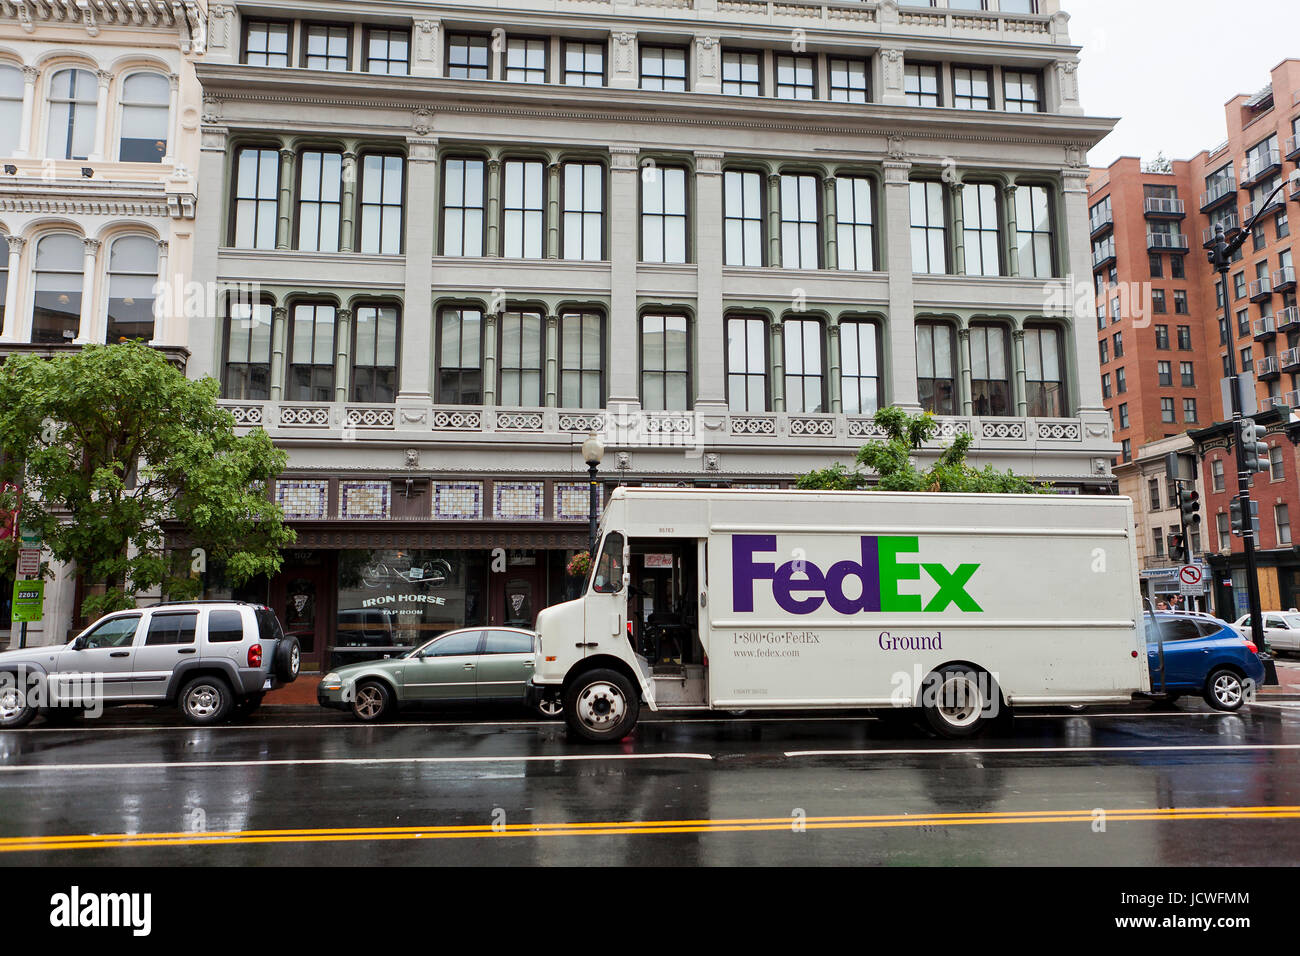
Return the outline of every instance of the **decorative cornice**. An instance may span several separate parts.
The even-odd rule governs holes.
[[[48,215],[52,214],[82,216],[115,216],[164,219],[168,217],[168,207],[165,201],[151,202],[146,201],[39,198],[0,195],[0,211]]]
[[[17,19],[27,33],[33,33],[36,23],[60,25],[81,24],[89,37],[97,37],[102,27],[135,28],[179,31],[182,52],[200,54],[206,51],[207,24],[203,8],[196,0],[74,0],[0,0],[0,19]]]

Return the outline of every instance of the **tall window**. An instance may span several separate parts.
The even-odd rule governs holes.
[[[837,102],[866,103],[870,101],[868,80],[867,61],[860,59],[830,57],[828,61],[829,91],[829,100]]]
[[[1041,76],[1033,72],[1003,70],[1004,107],[1005,111],[1028,113],[1041,111]]]
[[[504,165],[503,226],[504,241],[503,256],[510,258],[542,258],[544,250],[544,171],[542,162],[531,160],[507,160]]]
[[[489,79],[489,38],[485,36],[458,34],[449,34],[447,52],[447,78],[466,79]]]
[[[563,81],[565,85],[592,87],[604,87],[604,63],[605,49],[603,43],[590,42],[566,41],[564,45],[564,70]]]
[[[600,408],[604,406],[604,349],[603,345],[604,317],[599,312],[565,312],[560,319],[560,405],[567,408]]]
[[[780,178],[781,202],[781,235],[782,267],[796,269],[817,269],[820,263],[819,213],[818,208],[818,178],[812,175],[782,174]]]
[[[600,163],[571,162],[563,164],[563,259],[599,261],[603,256],[604,169]]]
[[[272,304],[265,302],[230,301],[227,315],[226,353],[222,394],[225,399],[269,400],[270,394]]]
[[[155,239],[142,236],[125,236],[114,240],[109,248],[108,277],[107,344],[114,344],[124,339],[140,339],[147,342],[153,339],[155,328],[154,303],[154,289],[158,279],[158,245]]]
[[[1163,324],[1158,324],[1154,326],[1155,338],[1155,346],[1157,350],[1168,350],[1170,346],[1170,342],[1168,332],[1168,326]]]
[[[65,69],[55,73],[52,79],[49,96],[49,119],[47,156],[57,159],[87,159],[94,146],[97,121],[97,81],[94,73],[82,69]]]
[[[3,300],[7,298],[8,284],[11,278],[8,269],[9,240],[7,236],[0,235],[0,331],[4,331],[6,322],[5,307]]]
[[[546,69],[546,40],[542,39],[510,37],[507,41],[505,53],[505,80],[512,82],[543,84],[547,82]]]
[[[1183,387],[1195,387],[1194,372],[1194,366],[1192,362],[1180,362],[1180,382]]]
[[[1283,480],[1285,476],[1283,450],[1281,446],[1270,446],[1269,452],[1270,480],[1278,481]]]
[[[484,255],[484,222],[485,164],[482,159],[446,159],[444,166],[444,198],[443,255],[452,256],[477,257]]]
[[[871,183],[867,177],[836,177],[836,208],[838,269],[859,271],[870,271],[875,269],[874,250],[874,216]]]
[[[963,184],[962,199],[966,274],[976,276],[1001,276],[999,231],[998,188],[995,184]]]
[[[910,63],[905,65],[905,73],[904,77],[906,101],[909,106],[936,107],[940,105],[939,86],[939,69],[936,65]]]
[[[311,251],[336,252],[339,248],[342,196],[342,154],[310,150],[303,153],[300,160],[297,249]]]
[[[403,240],[404,158],[396,155],[366,154],[362,162],[361,217],[360,252],[376,254],[401,254]]]
[[[826,411],[823,367],[821,323],[814,319],[800,319],[788,318],[783,322],[785,403],[787,411],[799,413],[817,413]]]
[[[1026,395],[1029,417],[1065,417],[1065,394],[1060,331],[1054,328],[1028,327],[1024,331],[1024,343],[1026,359]],[[1117,348],[1117,358],[1121,351]]]
[[[123,83],[121,97],[122,103],[119,160],[125,162],[160,163],[167,152],[170,87],[169,79],[159,74],[149,73],[137,73],[126,77]]]
[[[1004,416],[1012,414],[1008,332],[1005,327],[994,325],[973,325],[970,329],[969,339],[971,354],[971,393],[974,414],[980,416]]]
[[[1289,518],[1289,506],[1285,504],[1276,504],[1274,510],[1278,546],[1290,546],[1292,542]]]
[[[734,316],[727,319],[727,389],[729,408],[737,412],[767,411],[767,370],[768,366],[767,323],[763,318]]]
[[[84,243],[80,237],[68,234],[55,234],[43,237],[37,242],[34,263],[34,291],[32,343],[63,344],[73,341],[79,331],[83,280]]]
[[[1184,423],[1194,423],[1198,421],[1196,403],[1196,398],[1183,398],[1183,419]]]
[[[979,68],[953,67],[953,91],[954,107],[958,109],[975,110],[992,110],[992,89],[989,70]]]
[[[916,325],[918,396],[923,410],[938,414],[951,415],[956,413],[956,388],[953,331],[947,324],[919,321]]]
[[[366,47],[365,70],[370,73],[386,75],[399,75],[404,76],[409,74],[410,48],[410,35],[407,31],[388,29],[366,28]]]
[[[1053,257],[1053,231],[1048,189],[1044,186],[1030,185],[1020,185],[1015,188],[1015,198],[1017,217],[1017,240],[1020,276],[1043,278],[1054,276],[1055,272]]]
[[[639,46],[640,64],[640,85],[643,90],[683,91],[687,90],[687,51],[683,48],[656,46]]]
[[[287,67],[289,63],[289,41],[290,25],[285,22],[251,20],[246,22],[244,64],[278,67]]]
[[[443,308],[439,314],[439,333],[438,403],[459,405],[479,405],[483,403],[482,344],[483,324],[481,310],[473,308]]]
[[[683,315],[661,314],[644,314],[641,321],[641,391],[642,407],[647,410],[688,410],[691,406],[690,389],[688,319]]]
[[[500,318],[499,382],[497,404],[508,406],[539,406],[543,404],[543,316],[539,311],[505,311]]]
[[[1225,484],[1224,480],[1225,476],[1224,462],[1220,459],[1214,459],[1211,463],[1211,467],[1212,487],[1214,491],[1220,493],[1225,490]]]
[[[762,213],[762,178],[758,172],[727,170],[724,175],[724,208],[725,264],[731,266],[762,266],[764,259],[764,243]]]
[[[723,51],[722,93],[726,94],[750,96],[761,96],[761,54],[735,51]]]
[[[685,263],[687,259],[687,216],[686,171],[679,167],[656,167],[641,175],[642,203],[642,261],[658,263]]]
[[[352,351],[351,401],[367,403],[391,403],[395,401],[398,385],[397,362],[399,335],[399,312],[395,306],[367,304],[354,308],[354,339]]]
[[[11,157],[18,147],[25,87],[25,82],[21,71],[18,67],[0,63],[0,156]]]
[[[911,231],[913,272],[919,274],[944,274],[947,270],[946,247],[946,223],[942,183],[931,181],[914,181],[910,184],[911,208]]]
[[[1174,400],[1172,397],[1161,398],[1161,420],[1165,423],[1176,423]]]
[[[327,303],[296,303],[292,311],[290,359],[286,397],[291,400],[327,402],[334,399],[334,376],[336,313],[334,305]]]
[[[880,407],[879,328],[875,323],[857,320],[840,322],[841,362],[841,400],[844,413],[851,414],[873,415]]]
[[[808,56],[778,55],[776,59],[776,96],[780,98],[802,100],[815,100],[814,59]]]
[[[339,72],[347,72],[350,68],[350,42],[351,30],[350,26],[310,24],[305,27],[305,48],[303,52],[303,64],[306,68]]]
[[[274,249],[276,244],[279,178],[279,153],[276,149],[244,148],[239,150],[236,159],[234,204],[235,208],[233,245],[239,248],[258,249]]]

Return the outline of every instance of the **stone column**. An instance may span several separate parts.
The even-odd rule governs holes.
[[[909,176],[911,164],[904,159],[888,159],[884,164],[884,217],[885,233],[880,248],[888,250],[888,264],[889,314],[884,345],[886,350],[881,363],[889,375],[887,401],[910,411],[919,411],[916,364],[914,281],[910,239],[911,217]]]
[[[22,237],[10,236],[8,240],[7,279],[4,319],[0,332],[0,341],[11,342],[20,341],[21,326],[25,323],[20,319],[18,296],[21,254],[25,241]],[[30,340],[30,330],[27,336]]]
[[[96,130],[92,152],[88,157],[88,161],[101,161],[105,160],[106,136],[108,123],[107,110],[109,84],[112,78],[112,72],[101,70],[96,72],[98,84],[96,123]]]
[[[489,311],[484,314],[484,326],[482,356],[484,405],[488,407],[497,405],[497,351],[498,329],[500,323],[501,313],[496,311]]]
[[[292,238],[293,204],[295,169],[295,153],[293,149],[283,147],[280,151],[281,168],[280,173],[280,187],[277,207],[278,215],[276,249],[291,249]]]
[[[287,335],[288,309],[282,306],[275,306],[272,310],[272,321],[271,342],[272,346],[270,380],[270,396],[272,401],[283,400],[286,369],[286,356],[285,352]]]
[[[547,206],[546,246],[545,258],[560,258],[560,205],[559,201],[561,177],[561,163],[553,161],[547,165],[548,178],[546,206]]]
[[[957,331],[958,343],[958,359],[960,372],[958,382],[960,407],[962,415],[973,415],[972,365],[970,341],[970,330],[967,320],[963,318]]]
[[[954,275],[966,275],[964,231],[964,204],[963,185],[959,183],[950,183],[947,187],[952,218],[952,258]]]
[[[613,88],[635,89],[639,87],[639,61],[637,37],[636,33],[620,31],[611,35],[610,53],[609,86]]]
[[[485,246],[485,255],[491,257],[499,257],[501,253],[499,220],[500,222],[500,206],[502,189],[501,180],[501,160],[494,154],[487,164],[487,180]]]
[[[192,261],[190,279],[203,289],[216,289],[218,280],[219,249],[228,235],[229,227],[225,217],[225,203],[218,201],[206,201],[197,203],[192,233]],[[186,319],[186,342],[191,351],[187,372],[196,377],[208,375],[219,378],[222,334],[219,309],[205,309]],[[227,151],[227,128],[210,124],[206,114],[200,135],[198,182],[218,184],[225,182],[228,166],[233,167],[236,155]],[[183,258],[190,262],[190,255],[186,254]],[[204,302],[214,296],[204,296]]]
[[[340,251],[359,251],[359,242],[357,242],[356,215],[357,180],[360,174],[355,149],[350,143],[342,157],[341,216],[339,247]]]
[[[697,288],[695,405],[697,410],[710,407],[719,415],[726,410],[725,347],[726,340],[723,313],[722,277],[724,256],[723,225],[723,151],[695,151],[695,232],[698,239],[693,250],[697,264]]]
[[[768,186],[768,228],[769,250],[767,265],[771,267],[782,267],[781,252],[780,175],[770,173],[767,178]]]
[[[85,238],[84,243],[82,300],[78,333],[74,340],[74,344],[103,343],[105,334],[97,319],[96,299],[94,294],[97,269],[97,256],[101,243],[98,239]]]
[[[1016,190],[1014,183],[1002,186],[1002,190],[1006,228],[1006,259],[1008,276],[1020,276],[1020,269],[1018,255],[1017,229]]]
[[[829,270],[838,269],[838,251],[837,204],[836,181],[835,176],[829,176],[823,179],[824,194],[825,248],[825,268]]]
[[[351,328],[352,310],[345,308],[336,309],[334,376],[335,380],[335,402],[346,403],[350,397],[350,381]]]
[[[15,157],[25,157],[30,154],[31,144],[31,133],[34,109],[35,85],[40,74],[40,69],[32,66],[23,66],[22,71],[24,82],[24,87],[19,134],[19,142],[15,153]]]
[[[833,316],[828,321],[827,327],[828,349],[828,379],[829,411],[837,414],[842,412],[841,351],[839,319]]]
[[[559,405],[559,366],[558,337],[559,315],[551,314],[546,316],[545,349],[545,406],[554,407]]]
[[[169,85],[169,106],[167,128],[167,141],[165,154],[162,160],[164,164],[175,164],[178,132],[178,114],[179,74],[172,73],[168,75]]]
[[[176,283],[169,274],[169,242],[160,239],[157,243],[158,251],[157,287],[159,294],[154,301],[154,330],[150,344],[154,346],[172,344],[171,304],[174,300]]]
[[[1012,354],[1014,372],[1013,377],[1014,400],[1017,416],[1024,417],[1028,414],[1024,333],[1017,320],[1017,325],[1012,332],[1013,347]]]
[[[1057,228],[1066,239],[1068,252],[1064,266],[1066,301],[1069,325],[1063,337],[1063,351],[1068,359],[1065,369],[1074,401],[1067,404],[1067,415],[1072,408],[1099,429],[1110,418],[1103,408],[1100,387],[1100,371],[1095,326],[1093,295],[1076,293],[1076,285],[1086,284],[1089,291],[1093,288],[1090,253],[1086,156],[1078,155],[1075,160],[1079,164],[1062,170],[1063,187],[1060,220]]]
[[[430,427],[426,408],[431,398],[434,317],[432,305],[433,265],[436,219],[434,211],[438,208],[437,139],[425,137],[409,137],[407,141],[407,209],[406,264],[402,331],[398,427],[425,430]]]
[[[442,45],[440,35],[440,20],[432,18],[424,18],[416,21],[412,37],[413,44],[411,66],[411,75],[416,76],[442,76]]]
[[[720,41],[717,36],[696,34],[692,59],[695,74],[691,89],[696,92],[705,93],[721,93]]]
[[[606,217],[608,254],[611,262],[611,314],[609,322],[609,403],[629,405],[639,409],[640,402],[638,377],[639,355],[637,327],[638,243],[639,150],[635,147],[613,146],[610,150],[610,208]]]
[[[783,321],[779,316],[772,320],[771,327],[770,341],[772,376],[771,390],[772,402],[772,410],[776,412],[783,412],[785,408],[784,379],[784,348]]]
[[[904,79],[904,55],[901,49],[890,48],[882,50],[879,58],[881,65],[880,102],[885,105],[906,105],[906,99]]]

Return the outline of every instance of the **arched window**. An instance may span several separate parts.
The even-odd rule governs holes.
[[[841,395],[843,411],[847,414],[873,415],[881,406],[881,375],[879,355],[880,328],[876,323],[862,320],[841,320],[840,325],[841,357]]]
[[[64,344],[76,338],[80,324],[83,277],[84,243],[80,237],[69,234],[57,234],[44,237],[37,243],[34,264],[35,290],[34,294],[32,339],[33,343]]]
[[[336,327],[336,310],[334,304],[321,302],[301,302],[294,305],[292,311],[290,359],[286,397],[291,400],[318,401],[332,401],[334,397],[334,370]]]
[[[170,83],[166,77],[155,73],[137,73],[125,78],[121,94],[122,110],[119,160],[126,162],[160,163],[167,152],[169,116]]]
[[[0,66],[0,156],[9,157],[16,152],[20,139],[24,93],[24,80],[20,68],[5,64]]]
[[[230,399],[265,400],[270,399],[270,383],[273,307],[270,302],[244,300],[231,300],[228,307],[225,368],[223,380],[223,397]]]
[[[49,133],[46,156],[59,159],[87,159],[94,147],[97,120],[97,83],[95,74],[83,69],[65,69],[55,73],[52,79],[49,97]]]
[[[9,246],[8,237],[0,235],[0,331],[5,331],[7,318],[5,306],[10,278],[8,270],[8,262]]]
[[[147,342],[154,337],[154,288],[157,281],[158,247],[156,240],[141,236],[128,236],[114,240],[109,251],[108,281],[107,343],[114,344],[125,339],[142,339]]]
[[[989,323],[971,324],[969,336],[971,359],[971,395],[973,411],[976,416],[1007,416],[1013,414],[1011,379],[1010,339],[1006,326]]]
[[[388,305],[365,304],[357,306],[354,311],[352,386],[352,401],[387,404],[395,401],[398,384],[398,354],[400,320],[398,307]]]

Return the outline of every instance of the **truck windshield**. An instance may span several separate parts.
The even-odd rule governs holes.
[[[592,588],[596,593],[615,593],[621,590],[623,585],[623,559],[624,539],[622,533],[612,532],[606,536],[599,560],[595,567]]]

